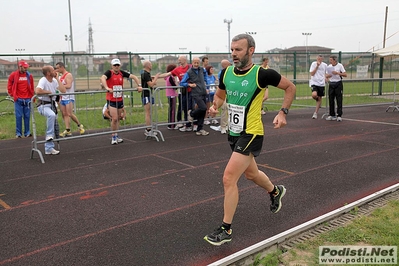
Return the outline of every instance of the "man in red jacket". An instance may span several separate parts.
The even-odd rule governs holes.
[[[29,64],[21,60],[18,64],[19,70],[12,72],[9,77],[8,82],[8,93],[14,100],[15,111],[16,121],[16,138],[22,138],[22,117],[24,121],[24,136],[28,137],[32,136],[30,130],[30,105],[31,99],[34,94],[34,83],[33,76],[26,70],[29,68]]]

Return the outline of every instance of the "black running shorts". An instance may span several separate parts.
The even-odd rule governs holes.
[[[254,157],[260,156],[259,155],[262,149],[263,141],[263,135],[255,135],[243,133],[239,136],[233,136],[229,135],[228,137],[228,141],[233,152],[237,152],[244,155],[248,156],[251,152],[252,153]]]

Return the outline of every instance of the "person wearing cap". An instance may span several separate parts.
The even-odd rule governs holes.
[[[323,62],[323,57],[322,55],[318,55],[316,61],[312,62],[312,63],[309,70],[311,77],[309,84],[311,88],[312,92],[312,97],[316,102],[316,106],[315,111],[312,117],[312,119],[317,119],[317,115],[322,103],[322,98],[325,94],[325,84],[326,76],[327,64]]]
[[[14,99],[14,103],[16,122],[16,138],[21,138],[23,134],[23,136],[28,137],[32,136],[30,130],[30,109],[31,99],[34,94],[34,80],[32,75],[26,70],[29,68],[29,64],[22,60],[18,62],[18,67],[19,69],[11,73],[8,79],[8,94]],[[24,122],[24,132],[22,135],[22,118]]]
[[[121,64],[120,60],[116,58],[111,60],[112,69],[107,71],[101,76],[100,80],[103,87],[107,90],[106,99],[108,103],[109,107],[110,115],[112,118],[111,122],[112,138],[111,143],[112,145],[117,144],[123,142],[123,139],[119,137],[116,131],[119,129],[119,118],[121,114],[124,107],[123,100],[123,86],[124,78],[128,78],[132,79],[136,82],[138,91],[141,92],[142,90],[141,84],[138,78],[134,75],[124,71],[120,70]]]
[[[70,125],[71,119],[77,124],[79,131],[81,135],[85,133],[84,125],[80,123],[77,117],[73,112],[74,103],[75,99],[75,94],[71,94],[69,95],[62,95],[60,101],[60,107],[62,115],[66,128],[64,132],[60,133],[60,136],[63,137],[72,136],[71,129]],[[74,79],[71,73],[68,72],[65,68],[65,64],[62,62],[57,62],[55,68],[56,72],[61,74],[60,80],[64,85],[68,93],[74,93],[75,89],[74,90],[75,84]]]

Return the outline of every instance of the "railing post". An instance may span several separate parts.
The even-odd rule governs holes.
[[[379,79],[382,79],[383,77],[383,73],[384,61],[384,57],[380,57],[380,61],[379,74]],[[382,95],[382,80],[380,80],[379,83],[378,95]]]
[[[293,53],[294,57],[294,61],[293,72],[293,77],[294,83],[296,86],[297,72],[297,55],[296,51]]]

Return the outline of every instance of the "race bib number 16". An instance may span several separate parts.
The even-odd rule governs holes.
[[[235,133],[241,133],[244,129],[244,124],[245,108],[246,107],[232,104],[228,104],[229,122],[229,130]]]

